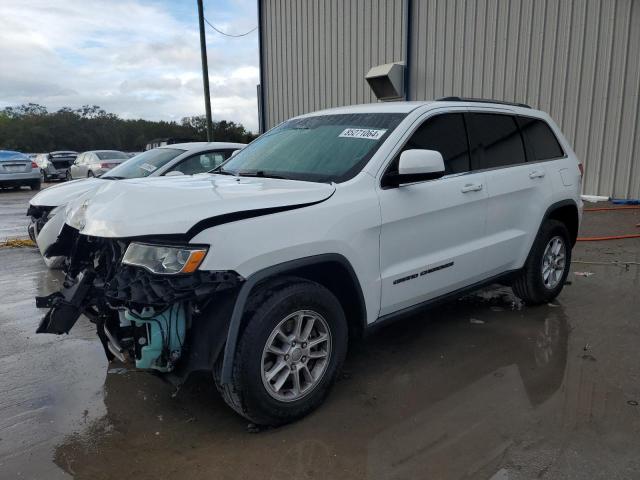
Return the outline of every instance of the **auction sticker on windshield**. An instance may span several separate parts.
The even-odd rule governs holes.
[[[346,128],[338,137],[349,138],[358,138],[376,140],[380,139],[385,133],[387,129],[368,129]]]

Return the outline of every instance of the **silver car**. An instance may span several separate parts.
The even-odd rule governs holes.
[[[52,179],[64,180],[70,167],[75,161],[78,155],[78,153],[74,151],[53,151],[55,152],[37,154],[34,160],[40,169],[41,173],[41,181],[46,182]]]
[[[95,150],[82,153],[76,158],[74,163],[70,166],[67,177],[68,180],[92,177],[98,177],[126,160],[130,158],[126,153],[114,150]]]
[[[33,190],[40,190],[41,184],[40,171],[36,163],[31,160],[27,155],[16,151],[0,150],[0,188],[5,187],[15,187],[28,186]]]

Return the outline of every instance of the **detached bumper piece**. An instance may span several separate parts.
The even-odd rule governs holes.
[[[75,283],[68,287],[63,288],[63,290],[44,297],[36,297],[36,306],[39,308],[48,308],[50,309],[42,320],[35,333],[52,333],[57,334],[68,333],[84,310],[85,300],[92,289],[95,273],[87,271],[80,275]]]

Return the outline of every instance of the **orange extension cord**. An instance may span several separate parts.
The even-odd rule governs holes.
[[[628,234],[624,235],[619,235],[596,237],[578,237],[576,241],[601,241],[614,240],[636,238],[640,238],[640,234]],[[583,210],[586,212],[614,211],[619,210],[633,210],[640,209],[640,206],[621,206],[617,207],[607,207],[589,208]],[[640,227],[638,223],[637,227]]]

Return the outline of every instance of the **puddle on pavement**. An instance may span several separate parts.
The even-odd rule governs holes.
[[[556,474],[571,469],[578,477],[596,464],[612,475],[638,470],[638,447],[629,447],[640,431],[639,408],[628,403],[629,393],[621,376],[610,376],[606,359],[613,354],[593,339],[589,351],[582,350],[598,321],[596,313],[580,303],[590,285],[581,279],[553,304],[534,308],[523,307],[505,286],[486,290],[388,327],[351,349],[342,377],[324,405],[312,415],[290,426],[248,434],[246,421],[231,412],[219,397],[208,374],[193,377],[178,391],[156,375],[131,371],[116,363],[108,367],[88,322],[65,338],[30,339],[19,350],[1,358],[2,383],[18,390],[9,406],[0,406],[0,471],[25,478],[72,476],[78,478],[256,478],[301,478],[491,478],[497,471],[511,479]],[[9,304],[9,319],[5,324],[14,335],[29,335],[37,318],[31,304]],[[47,281],[28,276],[33,291],[44,288]],[[576,324],[591,325],[576,332]],[[576,459],[576,449],[587,453]],[[600,279],[599,290],[608,288]],[[583,360],[588,353],[595,361]]]

